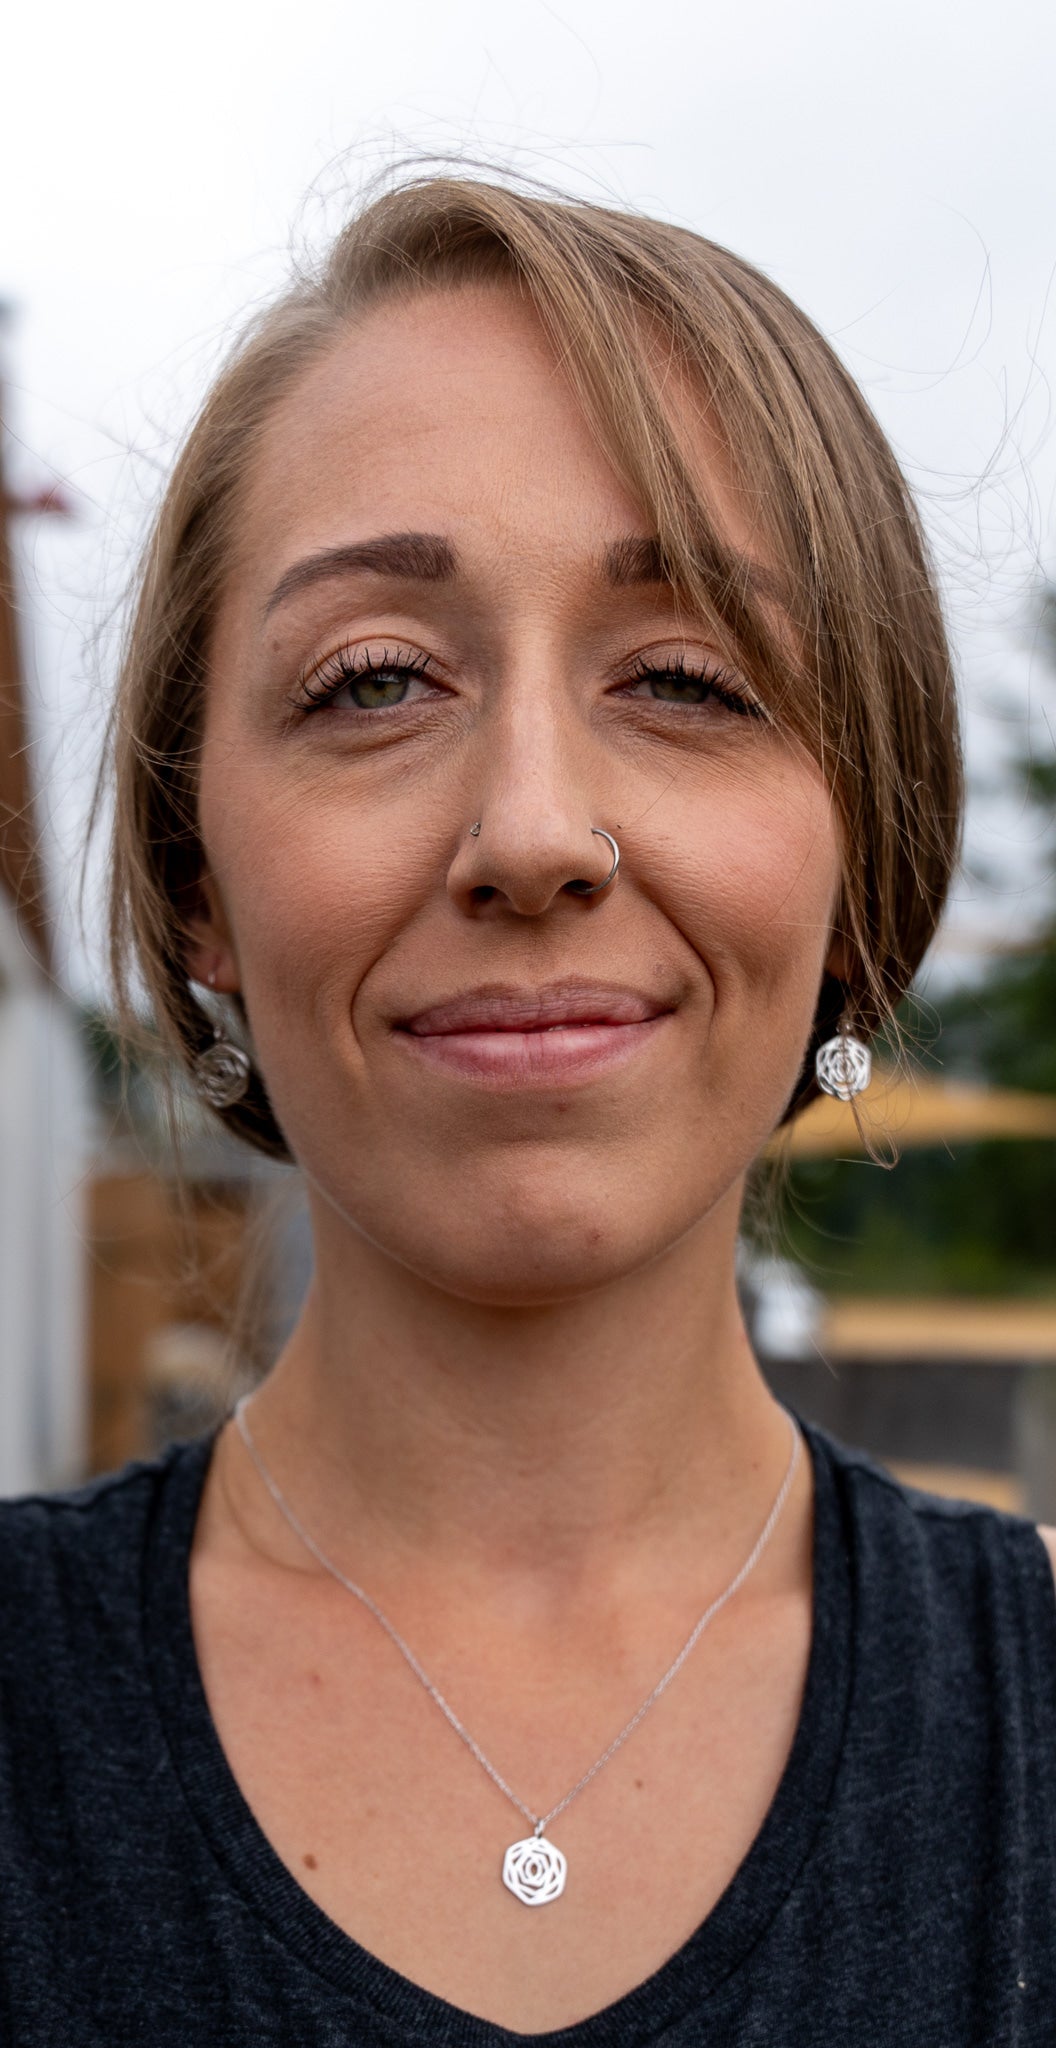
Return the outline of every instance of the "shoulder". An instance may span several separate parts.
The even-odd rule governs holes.
[[[20,1668],[60,1639],[94,1630],[105,1635],[104,1622],[137,1604],[145,1550],[161,1493],[174,1471],[205,1458],[206,1444],[173,1447],[154,1460],[135,1462],[79,1487],[0,1500],[0,1671]]]
[[[1056,1528],[1049,1526],[1038,1526],[1038,1533],[1045,1547],[1055,1577],[1056,1579]]]
[[[839,1512],[816,1523],[837,1555],[836,1571],[846,1574],[851,1617],[846,1645],[859,1690],[908,1735],[913,1726],[943,1730],[939,1747],[962,1775],[983,1762],[995,1740],[1034,1758],[1056,1813],[1056,1604],[1053,1550],[1032,1520],[977,1503],[945,1497],[906,1484],[865,1455],[814,1431],[822,1498],[829,1492]]]
[[[973,1501],[935,1494],[903,1482],[870,1456],[815,1430],[813,1434],[831,1467],[844,1513],[844,1535],[872,1586],[889,1589],[893,1599],[912,1595],[918,1607],[925,1602],[936,1620],[945,1609],[955,1634],[958,1621],[977,1630],[1002,1617],[1011,1628],[1013,1609],[1029,1631],[1041,1625],[1056,1643],[1056,1529],[1040,1529],[1029,1519]]]
[[[90,1538],[94,1532],[135,1519],[179,1452],[172,1448],[157,1459],[132,1461],[123,1467],[69,1488],[29,1493],[0,1499],[0,1545],[7,1557],[54,1542]]]

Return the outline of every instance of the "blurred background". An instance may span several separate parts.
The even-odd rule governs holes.
[[[181,1100],[179,1184],[170,1122],[148,1075],[121,1087],[107,1014],[99,848],[84,866],[84,834],[112,686],[124,588],[176,443],[237,325],[333,228],[366,181],[395,159],[435,152],[663,215],[729,244],[768,271],[814,317],[865,390],[917,490],[944,587],[965,704],[971,793],[965,858],[943,935],[905,1011],[912,1065],[883,1056],[859,1126],[838,1103],[813,1108],[796,1129],[781,1218],[743,1255],[744,1296],[760,1356],[782,1397],[922,1483],[1056,1520],[1056,457],[1051,409],[1056,349],[1056,15],[1047,0],[978,1],[830,0],[653,1],[521,0],[376,10],[304,0],[294,13],[267,0],[187,0],[176,15],[103,0],[91,11],[59,0],[5,21],[0,139],[0,769],[0,1492],[62,1484],[202,1426],[283,1339],[305,1284],[310,1256],[295,1178],[251,1160]],[[259,1310],[253,1324],[238,1310],[249,1277]]]

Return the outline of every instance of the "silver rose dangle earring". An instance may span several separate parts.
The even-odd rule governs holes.
[[[246,1093],[252,1069],[248,1055],[228,1038],[220,1021],[213,1024],[214,1044],[197,1056],[193,1063],[194,1085],[199,1096],[213,1109],[220,1110],[230,1107],[243,1098]],[[216,969],[209,973],[208,984],[215,995]]]
[[[843,1101],[851,1101],[868,1088],[871,1076],[871,1053],[867,1046],[851,1035],[842,1019],[837,1034],[819,1047],[815,1061],[815,1073],[820,1088],[826,1093]]]

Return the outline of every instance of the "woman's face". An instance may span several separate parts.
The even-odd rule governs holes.
[[[680,615],[650,556],[648,523],[601,453],[533,313],[503,289],[438,291],[375,307],[316,364],[272,417],[256,462],[212,651],[199,802],[211,912],[190,970],[244,994],[259,1066],[289,1146],[332,1209],[382,1252],[458,1297],[503,1302],[553,1300],[625,1274],[736,1207],[744,1171],[780,1117],[796,1080],[831,942],[840,858],[833,816],[819,769],[767,716],[702,623]],[[765,569],[765,551],[736,494],[719,444],[698,424],[702,472],[732,544]],[[611,854],[592,826],[614,834],[622,854],[617,881],[588,898],[568,886],[607,873]]]

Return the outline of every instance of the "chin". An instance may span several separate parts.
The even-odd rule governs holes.
[[[443,1294],[477,1305],[509,1309],[543,1307],[591,1294],[652,1263],[684,1235],[699,1218],[665,1213],[662,1206],[598,1200],[596,1186],[593,1200],[544,1199],[536,1187],[531,1200],[507,1190],[504,1201],[480,1198],[457,1209],[423,1216],[418,1230],[405,1212],[391,1228],[370,1232],[377,1247]]]
[[[315,1217],[326,1238],[317,1253],[347,1270],[348,1255],[382,1259],[394,1272],[404,1271],[453,1300],[498,1308],[535,1308],[591,1295],[655,1263],[698,1228],[738,1181],[718,1146],[709,1160],[702,1147],[688,1147],[696,1169],[687,1174],[685,1138],[647,1153],[644,1147],[596,1148],[524,1144],[474,1153],[462,1148],[454,1172],[451,1154],[386,1144],[376,1140],[337,1151],[332,1145],[300,1156],[311,1183],[328,1201]],[[355,1253],[335,1217],[351,1226],[362,1252]],[[363,1160],[374,1162],[372,1171],[359,1170]]]
[[[492,1258],[453,1259],[448,1263],[407,1261],[422,1281],[451,1298],[478,1307],[509,1311],[539,1309],[572,1301],[612,1284],[634,1267],[623,1260],[599,1258],[593,1266],[581,1257],[572,1259],[555,1247],[551,1257],[522,1248],[497,1248]]]

